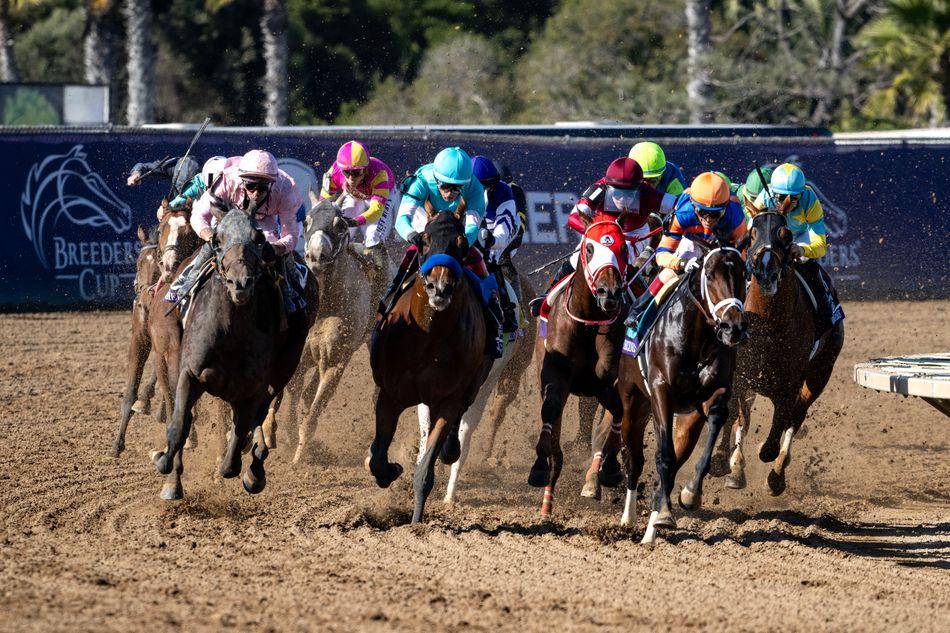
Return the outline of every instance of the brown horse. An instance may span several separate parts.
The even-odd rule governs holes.
[[[785,469],[789,462],[792,439],[801,427],[809,408],[826,387],[835,363],[844,343],[844,322],[840,321],[818,340],[812,303],[795,270],[796,266],[790,255],[792,237],[783,208],[777,211],[757,213],[752,220],[748,261],[751,280],[746,308],[753,334],[749,344],[739,353],[735,392],[738,401],[734,446],[730,460],[731,472],[725,484],[732,488],[743,488],[746,484],[742,443],[749,427],[750,411],[756,393],[766,396],[773,402],[774,410],[770,432],[758,453],[762,462],[774,462],[766,480],[771,494],[780,495],[786,489]]]
[[[118,457],[124,449],[126,429],[133,411],[137,410],[136,403],[143,409],[154,390],[154,382],[158,374],[158,359],[147,381],[145,392],[136,402],[136,395],[140,385],[145,364],[153,346],[150,324],[154,296],[162,297],[166,286],[171,282],[186,256],[194,252],[201,242],[190,226],[190,203],[185,208],[174,210],[167,209],[155,232],[155,241],[146,240],[144,230],[139,229],[139,236],[142,246],[137,262],[135,285],[136,298],[133,303],[130,341],[128,355],[128,376],[121,407],[120,418],[112,449],[113,456]],[[160,420],[171,410],[167,391],[162,393],[164,401],[157,413]]]
[[[550,308],[535,347],[535,357],[539,370],[542,427],[536,447],[537,457],[528,477],[528,485],[545,488],[541,508],[542,517],[550,515],[553,508],[554,489],[563,466],[563,453],[560,443],[561,419],[567,397],[571,394],[595,397],[616,420],[621,418],[622,404],[616,390],[616,381],[623,342],[624,277],[627,260],[627,246],[620,223],[615,218],[603,215],[589,222],[579,248],[576,270],[561,291],[547,295]],[[600,464],[599,477],[602,485],[617,486],[622,478],[615,451]]]
[[[268,452],[261,428],[272,398],[284,388],[296,369],[305,340],[318,306],[316,281],[308,274],[304,295],[309,307],[284,315],[280,290],[265,263],[269,246],[253,220],[254,204],[246,211],[232,209],[219,222],[211,240],[214,268],[209,281],[194,294],[182,333],[173,412],[168,425],[166,450],[153,455],[156,470],[168,476],[160,494],[163,499],[181,499],[182,447],[192,424],[192,408],[202,394],[208,393],[230,404],[232,413],[228,444],[220,466],[220,474],[227,479],[237,476],[241,470],[242,448],[251,440],[251,462],[242,479],[245,490],[253,494],[261,492],[267,484],[264,463]]]
[[[692,238],[695,245],[704,253],[701,266],[685,276],[664,304],[653,326],[640,346],[638,357],[626,356],[622,363],[619,386],[625,414],[621,423],[627,475],[627,493],[621,525],[629,527],[636,522],[636,487],[644,465],[643,452],[644,429],[651,409],[657,446],[655,459],[657,474],[649,523],[642,542],[647,544],[654,543],[656,528],[676,526],[670,507],[670,496],[677,471],[689,457],[705,420],[707,440],[692,479],[682,490],[680,501],[685,508],[695,507],[701,497],[703,480],[708,472],[713,448],[726,418],[736,361],[736,346],[746,339],[747,326],[743,311],[745,295],[744,265],[740,251],[729,246],[712,248],[698,239]],[[673,414],[683,415],[677,422],[676,447],[673,435]],[[688,437],[683,434],[684,428],[691,431]]]
[[[376,404],[376,433],[366,464],[380,487],[388,487],[403,471],[402,465],[388,461],[388,453],[400,415],[406,408],[421,404],[427,405],[433,422],[423,456],[418,462],[413,482],[415,500],[412,522],[422,521],[425,502],[433,486],[436,454],[447,464],[455,463],[460,454],[458,431],[462,416],[474,400],[492,365],[484,350],[486,331],[480,290],[467,280],[462,264],[470,248],[464,233],[464,202],[460,202],[458,212],[431,213],[424,233],[419,272],[411,288],[400,297],[391,311],[379,320],[371,338],[370,359],[374,379],[379,388]]]

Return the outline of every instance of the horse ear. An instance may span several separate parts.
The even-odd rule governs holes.
[[[312,224],[312,218],[310,215],[306,215],[304,221],[304,232],[309,231]]]
[[[316,194],[311,186],[308,190],[308,197],[310,201],[312,208],[318,205],[320,201],[319,196]]]
[[[461,221],[464,219],[466,210],[466,203],[465,199],[460,197],[458,206],[455,215],[458,220]]]
[[[751,240],[751,232],[747,232],[739,241],[736,245],[736,249],[742,253],[749,245]]]
[[[585,228],[589,228],[593,221],[593,218],[589,216],[584,213],[578,213],[579,218],[581,222]]]
[[[143,246],[148,243],[147,234],[144,228],[140,225],[138,225],[137,230],[137,234],[138,238]]]
[[[467,238],[463,235],[461,235],[456,238],[456,245],[460,251],[464,254],[468,252],[468,243]]]
[[[793,236],[792,232],[785,226],[783,226],[778,229],[777,234],[777,238],[785,244],[789,244],[792,240]]]

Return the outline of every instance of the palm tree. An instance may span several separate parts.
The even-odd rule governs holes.
[[[154,47],[152,39],[152,28],[153,14],[150,0],[124,0],[123,11],[125,18],[128,55],[127,63],[128,77],[128,98],[127,117],[129,126],[137,126],[152,122],[154,114]]]
[[[287,73],[288,57],[287,37],[288,17],[284,0],[265,0],[261,23],[263,38],[263,52],[265,63],[264,89],[266,100],[265,124],[269,126],[281,126],[287,124],[288,79]]]
[[[85,78],[86,82],[90,84],[110,84],[115,74],[115,60],[114,56],[115,34],[111,26],[110,13],[116,4],[111,0],[84,0],[83,7],[86,19],[83,45]]]
[[[18,82],[19,78],[12,47],[12,36],[9,18],[9,11],[12,0],[0,0],[0,81],[5,82]]]
[[[881,68],[891,70],[893,79],[876,94],[869,108],[877,113],[895,115],[908,113],[912,122],[927,122],[932,126],[945,124],[950,116],[950,3],[945,0],[889,0],[886,11],[865,26],[858,37],[859,44],[867,51],[869,61]]]
[[[711,48],[711,34],[712,28],[710,12],[710,0],[686,0],[686,11],[688,30],[688,56],[687,60],[688,76],[687,92],[689,99],[690,119],[691,123],[708,123],[712,121],[711,109],[713,98],[713,92],[708,65]]]

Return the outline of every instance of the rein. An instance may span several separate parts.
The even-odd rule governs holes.
[[[604,326],[613,324],[619,316],[622,310],[623,304],[622,302],[611,318],[602,320],[591,320],[576,316],[571,310],[570,306],[573,295],[573,283],[568,285],[565,300],[565,306],[568,316],[574,321],[586,326]]]

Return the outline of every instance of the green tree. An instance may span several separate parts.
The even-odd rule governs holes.
[[[15,43],[14,49],[22,81],[31,82],[84,83],[83,60],[83,35],[85,19],[80,8],[68,9],[57,6],[47,16],[36,21],[31,28],[18,36]]]
[[[879,88],[864,109],[865,114],[876,117],[895,117],[915,125],[926,124],[933,126],[946,124],[950,115],[950,3],[945,0],[888,0],[886,12],[873,20],[861,31],[858,40],[868,55],[868,61],[877,71],[886,70],[886,83]]]

